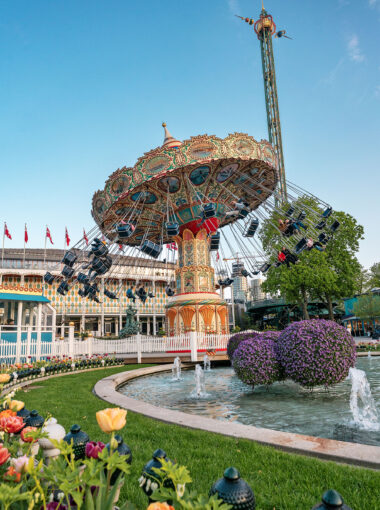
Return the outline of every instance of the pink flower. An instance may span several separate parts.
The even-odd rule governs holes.
[[[29,460],[29,458],[25,455],[22,456],[17,458],[12,458],[10,462],[12,467],[14,467],[16,472],[18,473],[22,473],[26,472]]]
[[[101,442],[95,442],[91,441],[86,444],[85,450],[85,454],[87,457],[97,459],[99,454],[103,449],[105,446],[105,444]]]

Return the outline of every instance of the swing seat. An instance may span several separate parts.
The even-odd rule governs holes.
[[[89,282],[89,277],[85,274],[80,272],[77,276],[77,281],[82,284],[88,284]]]
[[[272,264],[268,263],[264,263],[259,269],[260,272],[264,274],[265,273],[268,271]]]
[[[128,288],[126,294],[127,298],[132,299],[134,300],[136,296],[134,294],[132,289],[130,288],[129,290]]]
[[[306,238],[302,238],[296,245],[294,249],[294,250],[297,255],[301,253],[307,246],[307,242]]]
[[[109,289],[104,289],[104,295],[111,299],[115,300],[119,299],[118,298],[115,293],[108,290]]]
[[[257,219],[253,219],[243,233],[243,237],[253,237],[259,225],[259,220]]]
[[[210,236],[210,251],[216,251],[219,249],[220,239],[220,232],[216,232]]]
[[[58,287],[57,289],[57,293],[61,295],[65,296],[69,289],[69,286],[67,282],[66,281],[62,281]]]
[[[145,240],[141,246],[140,251],[156,259],[157,259],[160,254],[162,251],[162,246],[157,244],[150,240]]]
[[[253,271],[252,274],[253,276],[257,276],[260,272],[261,271]]]
[[[301,211],[298,216],[296,221],[303,221],[306,217],[306,213],[303,211]]]
[[[79,289],[78,294],[78,295],[82,297],[86,297],[88,295],[88,291],[87,293],[86,289]]]
[[[237,219],[243,219],[248,215],[250,211],[249,209],[245,207],[246,208],[241,209],[238,214],[237,217]]]
[[[245,269],[243,269],[242,268],[241,273],[243,277],[248,277],[250,276],[249,272]]]
[[[91,246],[91,250],[94,255],[98,257],[102,257],[108,254],[108,247],[101,241],[97,238],[95,238]]]
[[[317,224],[315,226],[316,229],[321,230],[326,226],[326,222],[327,221],[323,220],[321,221]]]
[[[95,285],[85,285],[85,289],[87,290],[87,294],[91,297],[95,297],[98,290],[97,286]]]
[[[44,281],[50,285],[52,284],[55,278],[50,272],[46,272],[44,276]]]
[[[62,270],[61,272],[62,276],[66,277],[67,278],[72,278],[72,275],[73,277],[75,271],[72,267],[65,265]]]
[[[153,298],[156,296],[151,292],[149,292],[148,295],[149,298]]]
[[[175,293],[168,285],[165,289],[166,294],[169,298],[170,297],[174,296]]]
[[[323,218],[327,218],[331,215],[332,211],[332,207],[327,207],[329,208],[326,208],[322,214],[322,216]]]
[[[330,229],[331,232],[335,232],[339,227],[340,226],[340,222],[336,220],[331,224]]]
[[[166,232],[168,236],[175,236],[179,235],[179,223],[173,222],[167,222],[165,226],[166,228]]]
[[[103,259],[96,257],[93,260],[91,265],[91,269],[98,275],[102,275],[106,273],[110,268],[112,264],[112,258],[108,256],[104,259]]]
[[[202,211],[202,219],[206,219],[214,217],[216,213],[216,208],[214,203],[210,203],[205,205],[204,204]]]
[[[327,237],[326,233],[321,233],[318,237],[318,241],[323,244],[327,242]]]
[[[69,251],[67,251],[64,255],[64,256],[61,262],[62,263],[72,268],[77,259],[77,257],[73,252]]]
[[[127,223],[123,225],[119,225],[117,228],[117,232],[120,239],[124,239],[128,238],[133,234],[134,230],[134,226],[131,223]]]
[[[295,210],[293,206],[291,206],[286,212],[285,214],[287,217],[291,217],[293,214]]]

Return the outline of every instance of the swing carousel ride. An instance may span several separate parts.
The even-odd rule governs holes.
[[[241,276],[246,278],[276,270],[282,265],[290,267],[297,262],[303,251],[315,249],[322,251],[340,224],[333,218],[332,207],[285,179],[279,118],[276,125],[277,106],[269,131],[271,143],[265,140],[257,141],[247,134],[233,133],[223,139],[215,136],[199,135],[183,141],[174,139],[163,122],[165,133],[163,145],[148,152],[138,159],[134,167],[117,169],[107,180],[104,189],[93,194],[92,214],[96,224],[88,235],[65,253],[57,292],[65,296],[75,284],[80,284],[79,296],[93,300],[118,299],[120,293],[108,291],[107,287],[119,258],[129,256],[138,264],[144,259],[160,260],[166,264],[175,263],[175,281],[168,279],[166,289],[168,300],[166,307],[167,333],[172,335],[191,330],[228,333],[227,304],[223,297],[224,289],[231,286],[235,280],[227,260],[238,252],[242,254]],[[272,251],[264,250],[260,241],[260,227],[269,223],[281,241],[281,249],[275,242]],[[149,288],[142,287],[127,289],[127,297],[133,302],[138,299],[144,302],[155,297]],[[264,25],[268,15],[261,11],[261,32],[266,27],[271,35],[274,27]],[[46,272],[45,282],[51,285],[56,278]],[[105,289],[100,294],[99,281],[102,277]]]

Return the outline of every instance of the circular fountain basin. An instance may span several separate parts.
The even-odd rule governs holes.
[[[194,370],[186,370],[181,373],[181,380],[174,380],[171,373],[163,372],[131,380],[117,390],[127,396],[157,406],[225,421],[288,432],[339,440],[380,446],[380,426],[373,425],[370,430],[354,420],[350,407],[351,381],[346,380],[328,389],[318,388],[310,391],[291,381],[276,383],[269,387],[259,386],[253,390],[238,379],[231,367],[220,367],[205,372],[205,392],[199,396],[195,390]],[[374,404],[380,416],[380,360],[362,358],[357,361],[356,368],[365,371],[370,386]]]

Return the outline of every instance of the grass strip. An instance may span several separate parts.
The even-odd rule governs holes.
[[[320,500],[322,493],[329,488],[334,488],[342,494],[346,503],[354,510],[371,510],[379,507],[380,495],[380,473],[369,469],[348,466],[284,452],[246,440],[231,438],[213,433],[188,429],[180,426],[166,424],[128,411],[126,427],[121,431],[125,442],[129,445],[133,454],[132,471],[123,488],[121,498],[126,497],[142,510],[147,507],[147,499],[139,487],[137,481],[146,462],[151,459],[153,451],[158,448],[164,449],[172,460],[187,466],[193,479],[191,487],[206,494],[214,481],[221,477],[226,466],[235,466],[254,491],[257,502],[257,510],[307,510]],[[91,440],[107,442],[108,438],[98,427],[95,415],[96,411],[113,406],[98,399],[91,391],[98,380],[109,375],[150,365],[130,365],[125,367],[115,367],[84,373],[78,372],[71,375],[34,383],[19,392],[17,398],[24,401],[28,410],[37,409],[43,417],[50,413],[68,430],[72,424],[78,423],[89,436]]]

